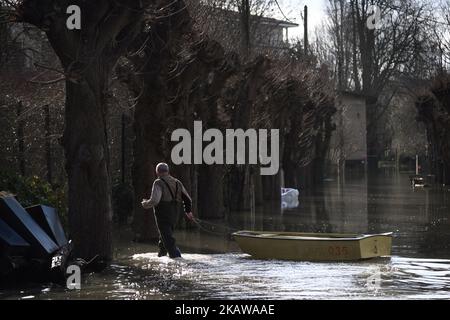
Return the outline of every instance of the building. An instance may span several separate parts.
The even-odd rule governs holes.
[[[366,99],[361,95],[349,92],[339,92],[336,101],[337,111],[334,117],[334,121],[336,129],[331,140],[329,159],[331,164],[338,167],[338,171],[345,168],[365,168],[367,160],[367,139],[366,116]]]
[[[255,27],[256,31],[253,39],[253,44],[255,48],[262,49],[266,49],[285,50],[289,45],[289,29],[292,28],[298,27],[298,24],[286,21],[275,19],[274,18],[260,17],[259,20],[259,25]]]
[[[262,16],[251,15],[249,23],[250,35],[250,43],[253,53],[275,53],[277,54],[285,52],[289,47],[289,29],[300,26],[295,23]],[[240,26],[241,17],[239,12],[230,10],[203,6],[200,11],[200,15],[198,19],[201,25],[201,28],[205,30],[208,36],[222,44],[228,50],[238,52],[241,41],[241,24]]]

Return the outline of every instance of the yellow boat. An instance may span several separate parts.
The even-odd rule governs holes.
[[[386,256],[391,256],[392,238],[392,233],[377,234],[371,235],[343,234],[294,233],[290,232],[266,232],[240,231],[233,234],[242,251],[257,259],[293,260],[298,261],[354,261]]]

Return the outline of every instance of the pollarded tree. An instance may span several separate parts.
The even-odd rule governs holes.
[[[64,69],[66,88],[65,127],[62,143],[65,151],[69,190],[69,224],[71,237],[74,241],[76,255],[85,258],[91,258],[96,255],[108,261],[112,254],[111,237],[112,211],[111,207],[110,174],[108,166],[107,126],[106,118],[108,111],[106,100],[110,75],[117,61],[141,29],[146,7],[150,1],[140,0],[101,0],[93,1],[71,0],[23,0],[14,2],[15,9],[13,13],[16,21],[29,23],[38,27],[45,32]],[[81,28],[72,29],[68,27],[67,20],[81,17]],[[67,8],[74,5],[80,9],[81,16],[70,16],[78,13],[76,9],[73,13]]]
[[[152,181],[154,177],[153,169],[158,162],[165,161],[169,162],[172,142],[167,139],[175,128],[191,128],[194,120],[203,120],[206,126],[221,127],[217,118],[217,101],[225,81],[232,72],[233,58],[230,62],[225,57],[223,48],[216,42],[195,31],[191,14],[184,1],[160,0],[157,6],[158,10],[150,14],[153,18],[145,29],[136,40],[127,59],[122,59],[117,72],[120,78],[136,96],[134,127],[136,136],[134,147],[133,182],[135,194],[134,228],[136,241],[149,241],[159,236],[153,216],[139,205],[142,199],[150,196]],[[223,191],[222,168],[217,166],[173,166],[173,172],[180,177],[193,198],[194,205],[198,203],[200,217],[222,217],[224,211],[222,197]]]
[[[417,98],[416,105],[418,112],[418,120],[422,121],[426,125],[428,138],[431,148],[430,153],[431,157],[432,172],[436,175],[437,181],[446,185],[450,184],[450,94],[450,75],[444,74],[437,77],[434,82],[422,95]]]
[[[365,0],[354,0],[352,4],[352,13],[358,35],[358,45],[362,90],[366,98],[368,106],[367,113],[367,142],[369,162],[370,167],[376,163],[375,159],[381,154],[382,147],[377,136],[381,110],[378,99],[389,80],[396,79],[408,73],[415,63],[417,56],[425,51],[423,39],[428,37],[429,18],[432,10],[429,3],[415,0],[401,0],[397,2],[382,0],[371,1]],[[383,20],[371,26],[372,19],[376,20],[376,16],[372,14],[374,4],[380,9]]]
[[[335,66],[337,77],[337,87],[342,90],[353,89],[365,96],[367,103],[367,143],[369,160],[371,167],[381,155],[385,147],[380,143],[379,134],[382,129],[381,122],[382,116],[387,107],[382,100],[383,92],[390,89],[388,85],[392,86],[392,80],[399,80],[404,77],[413,78],[420,77],[424,70],[431,70],[422,58],[432,49],[431,41],[433,21],[433,6],[431,2],[415,0],[400,0],[396,1],[380,0],[329,0],[328,9],[330,28],[330,35],[333,40],[333,46],[331,50],[335,57]]]

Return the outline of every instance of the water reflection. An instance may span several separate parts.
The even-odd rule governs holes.
[[[394,254],[412,257],[443,258],[450,258],[450,209],[450,193],[438,187],[421,189],[411,189],[408,175],[364,177],[349,179],[344,183],[334,182],[327,182],[324,187],[306,196],[302,195],[299,208],[283,212],[281,227],[266,225],[266,229],[313,232],[372,233],[393,231],[395,235],[394,246]]]
[[[30,283],[18,288],[0,289],[0,299],[222,299],[401,299],[450,299],[450,227],[449,216],[450,192],[437,188],[411,190],[407,176],[383,176],[379,177],[357,177],[349,179],[344,183],[329,181],[319,190],[307,194],[301,193],[299,207],[291,210],[281,210],[279,203],[268,204],[250,213],[237,213],[229,217],[227,221],[213,221],[202,230],[178,231],[177,237],[185,256],[180,261],[156,257],[156,247],[151,245],[136,245],[131,243],[126,233],[116,233],[116,263],[103,273],[90,275],[84,278],[81,291],[69,291],[55,285],[34,286]],[[229,233],[236,229],[323,232],[353,232],[361,233],[395,231],[393,258],[350,263],[321,263],[254,260],[241,253],[235,242],[230,241]]]
[[[396,257],[356,263],[316,263],[254,260],[243,254],[185,254],[184,259],[176,260],[165,258],[159,258],[153,253],[135,255],[121,264],[112,265],[108,271],[100,275],[92,275],[86,278],[81,291],[71,292],[55,287],[45,290],[37,290],[32,294],[23,292],[5,297],[24,299],[34,298],[45,299],[92,299],[96,298],[121,299],[343,299],[450,299],[450,260],[413,259]]]

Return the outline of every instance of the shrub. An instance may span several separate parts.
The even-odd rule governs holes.
[[[25,177],[12,173],[0,171],[0,191],[6,191],[16,195],[17,200],[21,203],[23,207],[27,207],[39,204],[46,205],[55,208],[58,212],[62,223],[66,228],[68,224],[67,213],[67,205],[66,188],[57,188],[53,187],[46,181],[36,176]]]

